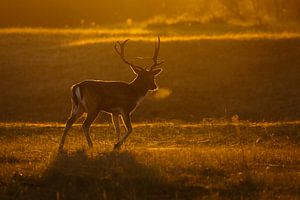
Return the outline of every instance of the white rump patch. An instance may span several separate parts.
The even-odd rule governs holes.
[[[78,100],[81,101],[81,94],[80,89],[78,86],[75,90],[75,94],[76,94]]]
[[[75,90],[75,93],[79,103],[83,106],[84,109],[87,113],[87,108],[86,104],[84,100],[84,97],[81,96],[80,88],[78,86]]]

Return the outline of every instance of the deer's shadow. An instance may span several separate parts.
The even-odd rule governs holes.
[[[147,167],[136,160],[133,154],[127,151],[115,151],[103,153],[92,157],[87,155],[86,151],[80,150],[72,154],[63,153],[59,153],[57,157],[44,173],[43,177],[41,179],[41,185],[45,184],[51,190],[57,191],[55,195],[59,195],[63,198],[70,199],[129,199],[149,196],[149,198],[153,195],[164,195],[164,191],[161,191],[160,188],[165,188],[172,189],[163,179],[158,170]]]
[[[165,177],[160,172],[159,168],[151,167],[139,162],[133,153],[128,151],[117,151],[107,152],[94,156],[90,156],[82,149],[72,153],[60,152],[39,178],[32,179],[24,177],[20,179],[16,179],[14,184],[10,186],[11,192],[10,196],[32,199],[174,199],[178,197],[191,198],[206,195],[210,192],[201,187],[194,188],[188,187],[167,181]],[[26,187],[26,191],[21,193],[15,192],[15,188],[23,188]]]

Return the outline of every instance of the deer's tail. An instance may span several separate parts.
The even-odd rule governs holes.
[[[72,102],[73,102],[75,107],[78,108],[79,104],[79,100],[81,100],[81,96],[80,89],[78,85],[75,85],[71,87],[71,96]]]

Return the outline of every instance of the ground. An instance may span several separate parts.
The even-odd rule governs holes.
[[[89,151],[80,125],[73,127],[67,139],[64,151],[58,153],[58,145],[63,129],[63,124],[1,124],[0,133],[1,140],[0,161],[0,199],[169,199],[251,199],[255,198],[264,199],[299,199],[300,179],[299,122],[283,123],[262,123],[214,121],[204,121],[200,124],[156,123],[134,124],[134,131],[120,151],[112,151],[116,138],[112,124],[94,125],[92,129],[92,136],[94,143],[94,149]]]

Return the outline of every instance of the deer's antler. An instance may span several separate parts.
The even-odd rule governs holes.
[[[158,35],[158,41],[156,45],[155,43],[155,48],[153,58],[152,57],[153,61],[153,65],[150,67],[150,71],[152,71],[156,66],[161,65],[164,61],[159,62],[157,61],[158,57],[157,59],[159,53],[160,45],[160,38]]]
[[[128,39],[126,39],[126,40],[121,43],[122,42],[117,41],[117,42],[114,46],[115,51],[116,51],[122,60],[127,64],[133,67],[139,68],[139,69],[143,70],[143,68],[132,63],[126,60],[124,54],[124,48],[125,44],[130,40]],[[119,50],[117,46],[117,44],[119,46]]]

